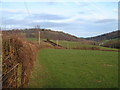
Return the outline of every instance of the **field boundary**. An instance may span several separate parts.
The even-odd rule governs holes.
[[[23,88],[27,87],[29,80],[29,78],[31,74],[34,64],[34,63],[36,59],[36,54],[38,49],[35,44],[25,41],[23,38],[17,35],[8,35],[4,34],[3,37],[3,44],[2,42],[3,50],[3,57],[2,66],[3,70],[2,75],[2,87],[5,88]]]
[[[44,42],[46,42],[50,44],[55,47],[61,48],[65,48],[64,46],[57,44],[56,43],[49,40],[44,40]],[[66,49],[67,49],[68,48],[66,48]]]

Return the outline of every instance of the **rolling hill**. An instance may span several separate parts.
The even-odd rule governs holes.
[[[116,31],[115,31],[108,33],[97,36],[88,38],[85,39],[89,40],[96,41],[101,41],[115,39],[120,38],[120,33],[119,35],[120,31],[120,30]]]
[[[116,31],[108,33],[94,37],[86,38],[88,40],[97,41],[101,47],[102,46],[111,48],[115,48],[120,49],[120,39],[119,41],[120,35],[120,30]]]
[[[20,34],[20,33],[26,37],[27,38],[38,39],[39,35],[38,31],[39,33],[39,30],[41,34],[40,35],[41,39],[57,40],[59,40],[72,41],[79,42],[83,42],[84,44],[84,42],[89,44],[93,44],[96,42],[89,40],[85,40],[87,39],[77,37],[73,35],[70,35],[70,34],[59,31],[55,31],[48,29],[36,29],[32,28],[34,29],[24,29],[20,30],[22,29],[18,30],[8,30],[3,32],[14,34]]]

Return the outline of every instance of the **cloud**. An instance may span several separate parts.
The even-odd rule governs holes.
[[[23,25],[25,23],[22,23],[26,21],[22,20],[18,20],[12,19],[8,18],[10,19],[5,19],[3,22],[3,24],[10,25]]]
[[[92,14],[92,12],[91,12],[87,10],[88,11],[81,11],[77,13],[80,14],[87,14],[85,15],[89,14]]]
[[[103,20],[99,20],[94,23],[105,23],[114,22],[118,21],[115,19],[101,19]]]
[[[116,7],[112,7],[112,9],[107,9],[111,7],[107,7],[106,8],[107,4],[104,8],[104,4],[100,7],[105,13],[106,14],[99,12],[99,9],[96,9],[97,5],[95,7],[91,5],[93,3],[63,3],[49,2],[47,3],[29,3],[30,7],[30,15],[28,16],[26,9],[23,7],[16,8],[12,7],[11,8],[7,7],[4,8],[3,13],[3,17],[5,17],[6,26],[9,27],[13,28],[17,27],[22,28],[29,28],[37,26],[35,25],[40,25],[42,29],[43,28],[52,28],[56,30],[62,30],[65,32],[73,34],[81,37],[82,36],[90,36],[98,34],[96,33],[97,31],[100,33],[99,31],[102,31],[100,32],[115,30],[115,29],[117,26],[117,14],[118,13],[112,12],[117,10],[112,10]],[[15,4],[11,3],[14,4],[10,6],[18,5],[19,7],[19,3],[17,4]],[[39,8],[42,7],[44,8]],[[37,6],[34,6],[35,5]],[[92,33],[89,33],[90,32]]]
[[[61,27],[62,28],[68,26],[73,26],[74,21],[71,25],[72,20],[74,20],[74,18],[70,18],[66,19],[67,18],[59,15],[44,14],[40,15],[42,14],[34,14],[34,18],[33,15],[30,19],[30,16],[26,17],[22,19],[17,19],[9,17],[6,17],[3,22],[3,24],[7,25],[5,26],[20,25],[21,27],[26,26],[33,27],[37,25],[41,25],[40,26],[45,28],[54,27]]]
[[[13,22],[16,19],[19,20],[19,19],[23,19],[25,16],[27,16],[27,13],[24,10],[19,10],[19,9],[18,10],[15,10],[15,9],[2,9],[0,8],[0,10],[2,17],[3,20],[13,19]],[[11,20],[12,21],[12,20]],[[12,22],[11,23],[12,23]]]
[[[55,14],[57,15],[53,14],[33,14],[33,15],[25,17],[25,19],[30,20],[36,22],[46,22],[59,23],[57,24],[62,23],[66,23],[75,22],[79,22],[80,24],[80,21],[83,21],[83,17],[82,19],[81,15],[77,15],[73,16],[69,17],[71,16],[67,17],[66,17],[62,15],[59,15]]]
[[[59,2],[51,1],[50,2],[46,2],[47,5],[57,5],[58,3]]]
[[[29,19],[40,20],[60,20],[68,18],[60,15],[50,14],[33,14],[30,16],[25,18]]]
[[[14,9],[4,8],[0,8],[0,12],[4,13],[5,14],[17,14],[26,13],[26,11],[21,9]]]
[[[9,18],[4,19],[2,22],[1,27],[4,29],[11,29],[22,28],[20,29],[24,28],[28,28],[26,27],[30,28],[26,25],[24,24],[28,21],[24,20],[19,20],[13,19],[9,17]]]
[[[37,26],[35,25],[40,25],[41,28],[52,28],[56,30],[61,30],[67,33],[74,34],[74,35],[82,37],[87,36],[93,36],[100,33],[97,33],[97,31],[100,32],[98,31],[104,32],[106,30],[110,31],[111,29],[112,28],[113,28],[115,24],[111,23],[107,23],[110,25],[105,26],[107,25],[102,24],[98,25],[93,23],[85,22],[87,23],[82,23],[82,24],[75,22],[64,22],[66,23],[61,22],[61,24],[59,21],[59,23],[47,21],[36,22],[35,20],[31,21],[32,20],[24,20],[26,19],[20,20],[10,19],[6,19],[6,26],[10,28],[16,28],[14,27],[18,28],[16,27],[20,28],[24,28],[28,27],[29,28]],[[89,32],[91,33],[88,33]]]
[[[47,28],[60,27],[64,27],[70,25],[67,23],[61,23],[49,22],[29,22],[31,23],[26,23],[27,26],[32,26],[33,27],[37,25],[40,25],[42,27]]]

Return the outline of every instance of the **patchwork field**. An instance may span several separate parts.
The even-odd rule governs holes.
[[[29,85],[30,88],[113,88],[118,87],[118,53],[116,52],[99,51],[85,50],[71,50],[53,49],[44,49],[39,52],[38,57],[34,71],[33,71],[31,79]]]

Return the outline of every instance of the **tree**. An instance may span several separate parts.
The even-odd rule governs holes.
[[[36,25],[35,28],[36,29],[40,29],[40,25]]]

